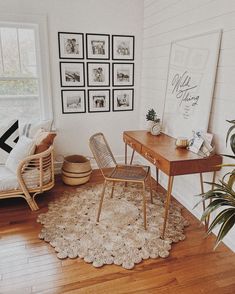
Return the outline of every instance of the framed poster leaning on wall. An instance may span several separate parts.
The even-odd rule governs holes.
[[[172,42],[169,60],[164,112],[163,117],[163,132],[173,137],[192,137],[192,130],[198,130],[207,131],[208,127],[214,87],[219,53],[221,34],[221,30],[213,31]]]

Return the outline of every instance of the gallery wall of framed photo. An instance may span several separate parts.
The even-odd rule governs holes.
[[[130,35],[111,35],[107,34],[58,32],[60,82],[61,88],[62,114],[81,113],[94,113],[116,111],[134,111],[134,71],[135,37]]]

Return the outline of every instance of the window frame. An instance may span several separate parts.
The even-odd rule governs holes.
[[[38,97],[39,99],[40,114],[39,115],[41,120],[53,120],[52,96],[51,95],[51,83],[49,63],[49,52],[47,26],[47,15],[12,15],[0,14],[0,26],[5,27],[27,28],[34,29],[35,35],[36,57],[38,70],[36,79],[38,80],[39,92],[39,97],[36,95],[7,95],[3,97],[14,98],[22,96],[26,98],[33,98]],[[26,78],[18,77],[13,77],[19,79],[28,79]],[[7,78],[0,78],[2,79],[11,80],[13,78]],[[30,77],[29,79],[34,79]]]

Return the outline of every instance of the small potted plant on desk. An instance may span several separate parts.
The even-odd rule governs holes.
[[[147,130],[153,135],[159,135],[161,131],[160,117],[159,119],[157,116],[156,111],[152,108],[153,109],[149,109],[146,115],[146,119],[149,123]]]

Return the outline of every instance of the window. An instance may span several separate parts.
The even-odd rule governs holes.
[[[50,81],[48,55],[47,30],[46,17],[35,16],[35,19],[32,15],[30,21],[19,22],[15,22],[11,19],[0,24],[0,120],[18,118],[23,121],[27,120],[52,119],[52,112],[50,92]]]

